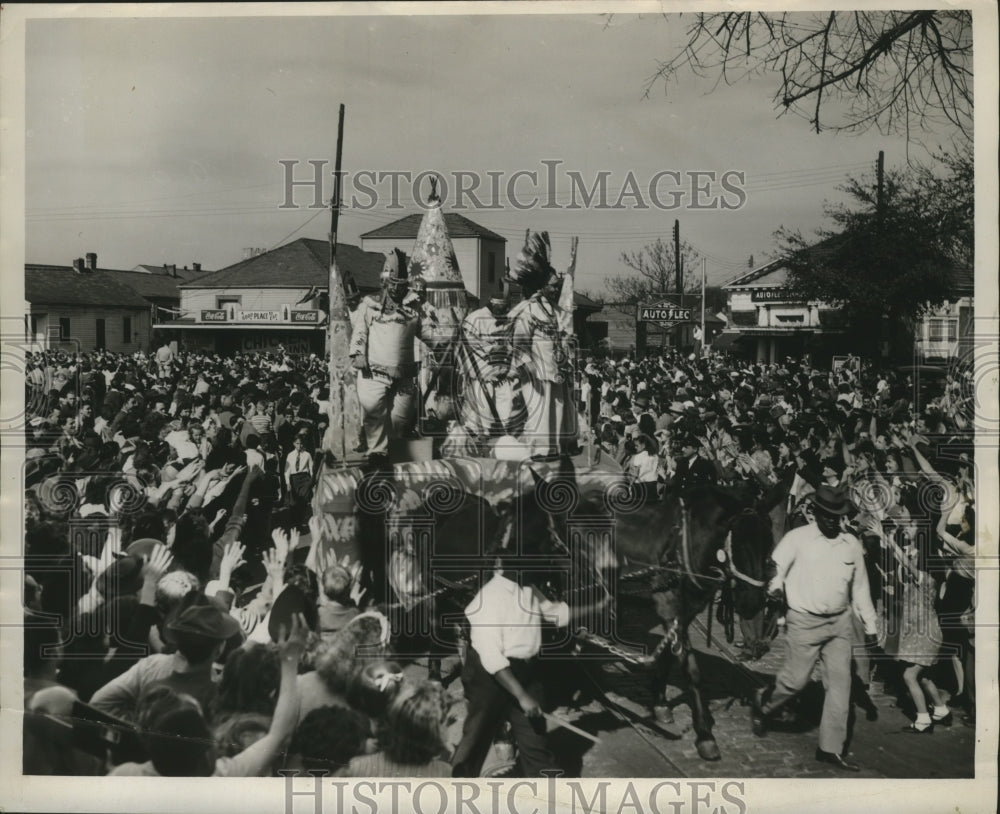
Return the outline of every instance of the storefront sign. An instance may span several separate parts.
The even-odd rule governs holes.
[[[279,311],[262,310],[239,310],[236,318],[238,322],[251,323],[269,323],[281,321],[281,315]]]
[[[795,301],[796,297],[787,289],[760,289],[751,291],[751,302]]]
[[[291,322],[297,324],[318,324],[319,320],[319,312],[316,310],[293,310],[290,312]]]
[[[665,328],[671,327],[682,322],[687,322],[691,320],[692,308],[683,307],[669,300],[662,300],[657,302],[640,304],[638,310],[638,321],[655,324]]]
[[[227,322],[227,313],[225,309],[213,309],[211,310],[201,310],[201,322]]]

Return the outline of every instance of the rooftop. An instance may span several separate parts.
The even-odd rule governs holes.
[[[398,238],[415,240],[421,223],[423,219],[423,213],[409,215],[368,232],[361,235],[362,239]],[[506,238],[492,231],[457,213],[444,213],[445,222],[450,238],[480,237],[485,239],[506,242]]]
[[[175,277],[182,282],[208,272],[204,270],[196,270],[191,268],[183,267],[178,268],[176,265],[165,265],[139,264],[132,271],[151,275],[155,275],[169,277]]]
[[[326,288],[329,282],[329,242],[322,240],[301,238],[276,249],[239,262],[215,272],[205,273],[180,285],[183,289],[206,288],[306,288],[314,286]],[[337,244],[337,261],[339,267],[352,273],[361,291],[376,290],[380,287],[380,275],[385,258],[381,253],[364,251],[358,247],[348,244]]]
[[[98,269],[94,271],[76,272],[72,266],[61,266],[25,264],[25,300],[34,305],[56,305],[95,306],[148,309],[150,302],[141,293],[123,280],[145,275],[126,271]]]
[[[766,264],[745,272],[722,286],[723,290],[730,290],[738,288],[756,288],[779,287],[787,285],[789,281],[789,270],[782,257]],[[972,295],[974,291],[974,273],[972,268],[953,266],[950,270],[954,292],[960,295]]]

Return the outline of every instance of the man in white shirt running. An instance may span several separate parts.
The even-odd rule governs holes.
[[[519,774],[525,777],[539,777],[544,770],[558,769],[548,746],[542,707],[542,686],[537,668],[542,641],[542,621],[548,621],[561,628],[570,625],[570,608],[566,603],[550,601],[536,586],[517,583],[516,554],[499,553],[495,574],[480,590],[465,610],[470,626],[470,642],[461,676],[468,708],[461,738],[452,762],[454,777],[478,777],[495,736],[504,720],[509,721],[518,750]],[[607,601],[606,596],[598,605],[574,609],[574,616],[592,612]]]

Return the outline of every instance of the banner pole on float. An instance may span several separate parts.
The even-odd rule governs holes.
[[[331,206],[330,257],[328,287],[329,309],[327,332],[329,387],[328,427],[321,442],[323,457],[317,472],[312,503],[314,521],[312,528],[319,530],[325,548],[332,546],[338,557],[348,554],[354,560],[361,555],[357,548],[355,490],[357,473],[351,473],[347,467],[362,465],[364,458],[357,450],[361,441],[361,410],[357,394],[356,375],[348,356],[352,334],[350,304],[357,306],[360,296],[350,270],[340,270],[337,261],[337,237],[342,194],[342,153],[345,107],[340,104],[335,165],[335,186]],[[322,540],[313,538],[307,562],[315,569],[317,564],[317,548]]]
[[[350,272],[343,273],[337,263],[337,236],[342,193],[342,153],[345,107],[340,104],[336,152],[334,197],[331,201],[330,268],[328,285],[329,307],[327,342],[329,379],[329,426],[323,440],[323,452],[341,464],[356,463],[362,460],[355,451],[361,440],[361,412],[357,394],[356,377],[348,356],[352,333],[349,301],[356,300],[357,288]]]

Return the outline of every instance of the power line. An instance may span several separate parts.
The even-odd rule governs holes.
[[[291,237],[307,226],[321,214],[327,211],[326,209],[317,209],[314,214],[298,227],[284,237],[268,249],[268,251],[272,251],[282,245]]]

